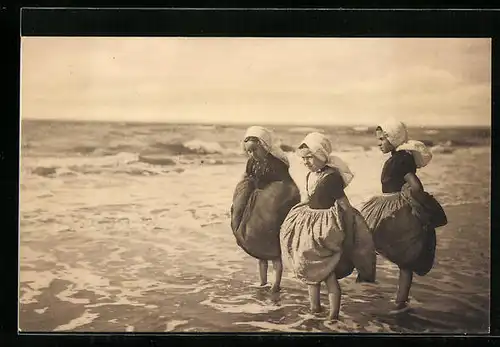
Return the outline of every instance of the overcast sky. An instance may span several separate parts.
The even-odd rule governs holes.
[[[23,37],[21,57],[21,112],[23,118],[48,118],[94,120],[112,120],[220,122],[329,124],[374,124],[389,116],[397,117],[413,125],[491,125],[491,39],[464,39],[280,38],[159,38]]]

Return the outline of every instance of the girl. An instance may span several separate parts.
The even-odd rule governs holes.
[[[280,226],[290,209],[300,201],[300,193],[289,173],[289,163],[285,154],[278,146],[273,143],[271,132],[263,127],[254,126],[247,129],[243,144],[244,149],[249,157],[243,179],[237,184],[233,197],[233,204],[231,208],[231,226],[238,245],[250,255],[259,259],[260,287],[267,286],[267,280],[268,260],[272,261],[275,273],[275,280],[270,291],[279,292],[283,268],[281,258],[281,251],[279,243],[279,234]]]
[[[383,194],[372,198],[364,204],[361,211],[372,231],[376,249],[380,255],[399,266],[399,278],[397,295],[394,309],[389,312],[393,314],[404,312],[408,310],[409,293],[413,277],[413,272],[421,276],[425,275],[433,268],[436,244],[435,228],[447,224],[446,215],[437,201],[431,196],[425,192],[421,182],[416,175],[417,169],[426,166],[432,158],[431,153],[422,142],[409,140],[407,129],[404,123],[394,120],[389,120],[375,129],[380,149],[384,154],[391,153],[391,157],[385,162],[381,176],[382,190]]]
[[[341,292],[338,280],[351,274],[355,266],[358,270],[358,280],[372,282],[375,278],[375,252],[370,232],[360,213],[352,207],[344,192],[344,188],[352,181],[353,175],[345,163],[339,158],[331,155],[332,149],[331,143],[324,135],[315,132],[307,135],[299,147],[298,152],[309,171],[306,178],[306,196],[303,202],[295,206],[290,212],[282,225],[280,237],[283,254],[290,264],[297,277],[308,285],[311,312],[316,313],[322,311],[320,303],[320,284],[324,281],[327,287],[330,307],[329,320],[336,321],[339,317]]]

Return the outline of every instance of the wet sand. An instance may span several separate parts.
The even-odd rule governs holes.
[[[413,312],[396,317],[387,314],[396,289],[397,273],[395,266],[382,259],[378,258],[378,285],[361,285],[355,283],[355,274],[341,281],[343,295],[341,325],[332,326],[324,322],[326,315],[315,317],[307,311],[307,289],[286,270],[280,294],[272,294],[266,289],[252,288],[257,278],[256,262],[248,256],[228,260],[226,266],[229,270],[232,264],[239,264],[232,276],[218,276],[222,271],[215,266],[196,272],[198,262],[203,263],[203,255],[185,259],[186,273],[169,273],[168,252],[154,245],[166,241],[149,234],[148,241],[141,234],[131,235],[125,244],[104,242],[83,237],[74,232],[61,230],[56,238],[51,238],[44,242],[34,242],[24,239],[23,252],[38,252],[38,260],[22,264],[22,278],[21,293],[31,292],[31,303],[25,295],[20,314],[22,331],[125,332],[256,332],[414,332],[458,333],[488,332],[489,320],[489,215],[489,206],[482,204],[470,204],[445,208],[451,223],[437,231],[438,243],[435,267],[427,276],[415,278],[411,294]],[[210,225],[212,234],[229,227],[222,224]],[[322,288],[322,303],[327,304],[326,288]],[[53,246],[64,241],[66,252]],[[43,273],[59,273],[67,276],[44,276]]]

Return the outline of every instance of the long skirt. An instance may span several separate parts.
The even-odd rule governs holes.
[[[295,206],[290,212],[282,225],[280,236],[283,258],[284,262],[293,269],[296,277],[307,284],[316,284],[325,280],[334,272],[337,279],[349,276],[355,268],[359,271],[359,278],[365,281],[375,281],[376,258],[374,246],[369,229],[360,213],[356,210],[348,211],[343,211],[337,203],[330,209],[311,209],[305,202]]]
[[[409,269],[421,276],[425,275],[433,268],[436,246],[436,236],[435,227],[446,224],[446,215],[437,201],[431,195],[426,195],[426,201],[417,201],[411,194],[410,187],[406,183],[401,192],[384,194],[372,198],[362,206],[361,212],[372,232],[376,250],[380,254],[403,269]]]
[[[245,178],[236,185],[233,197],[233,203],[231,207],[231,227],[237,243],[245,252],[255,258],[263,260],[275,260],[281,258],[281,250],[279,240],[279,233],[281,224],[292,207],[300,201],[300,192],[296,185],[292,180],[288,180],[272,182],[262,189],[256,189],[254,183],[251,179]]]

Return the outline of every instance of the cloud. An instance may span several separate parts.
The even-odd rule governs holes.
[[[418,118],[420,122],[451,121],[456,123],[471,121],[490,124],[491,40],[485,39],[358,39],[304,38],[300,39],[222,38],[201,39],[189,38],[22,38],[22,90],[23,116],[32,117],[46,116],[120,119],[138,117],[148,117],[158,119],[180,118],[221,120],[242,117],[289,119],[302,119],[308,122],[342,122],[346,119],[352,122],[369,122],[388,113]]]

